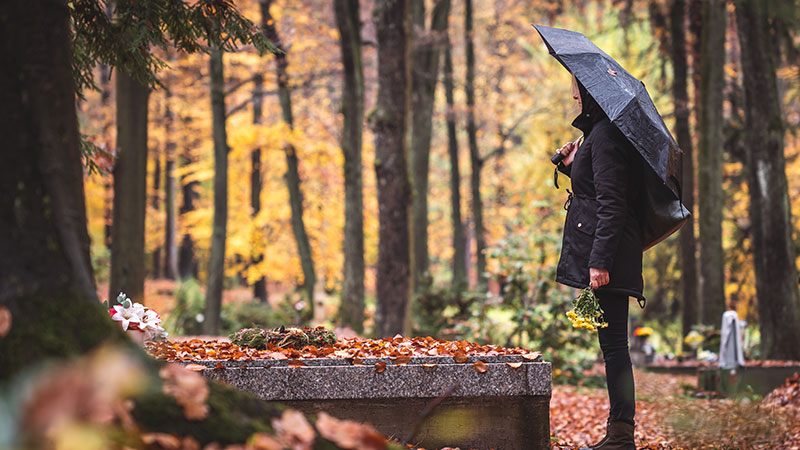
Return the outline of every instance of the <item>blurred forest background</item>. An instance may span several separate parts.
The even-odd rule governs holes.
[[[567,178],[555,189],[550,157],[563,143],[580,135],[569,123],[579,112],[571,95],[570,76],[547,52],[531,22],[582,32],[644,83],[684,152],[684,201],[699,219],[645,254],[645,310],[631,307],[635,322],[655,328],[654,341],[660,351],[679,354],[696,351],[683,338],[693,329],[710,340],[725,308],[734,308],[749,324],[749,357],[799,358],[798,351],[773,340],[793,342],[800,320],[796,265],[800,203],[800,22],[794,1],[740,2],[685,0],[413,0],[391,24],[373,1],[239,0],[234,4],[282,52],[260,55],[254,47],[240,46],[235,51],[185,54],[168,45],[150,50],[166,64],[148,85],[101,64],[91,72],[97,89],[83,89],[78,108],[86,162],[85,187],[92,260],[100,299],[114,299],[119,291],[160,311],[171,334],[223,334],[251,324],[326,323],[369,335],[423,334],[537,348],[567,376],[579,376],[569,366],[594,356],[589,335],[571,329],[563,315],[575,293],[554,283],[564,220]],[[382,37],[404,23],[407,46],[381,51]],[[759,255],[790,255],[777,267]],[[750,187],[757,181],[764,192],[753,201]],[[762,338],[764,328],[774,329],[781,338]],[[764,294],[770,290],[781,298],[779,305]],[[786,236],[782,245],[764,236]]]

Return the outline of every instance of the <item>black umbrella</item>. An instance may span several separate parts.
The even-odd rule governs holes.
[[[648,248],[676,231],[689,218],[689,213],[681,204],[681,151],[658,112],[643,84],[581,33],[539,25],[534,25],[552,55],[570,72],[577,78],[607,115],[610,120],[632,144],[652,169],[660,182],[656,183],[646,178],[649,187],[647,208],[655,208],[657,212],[645,212],[646,220],[645,227],[654,229],[645,231],[645,241]]]

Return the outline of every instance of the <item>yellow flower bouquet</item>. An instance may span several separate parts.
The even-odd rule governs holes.
[[[581,290],[580,295],[572,301],[572,309],[565,314],[575,328],[596,331],[600,328],[604,328],[608,326],[607,322],[603,321],[603,316],[604,312],[600,306],[593,289],[590,286]]]

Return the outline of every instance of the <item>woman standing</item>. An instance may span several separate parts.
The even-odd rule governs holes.
[[[633,296],[643,302],[642,261],[643,237],[639,216],[644,166],[644,160],[573,75],[573,96],[581,108],[581,113],[571,124],[584,133],[584,142],[579,146],[576,141],[565,144],[558,150],[565,157],[557,168],[572,179],[572,190],[565,206],[568,210],[564,228],[562,250],[557,270],[556,281],[575,288],[590,286],[594,289],[609,327],[598,329],[598,336],[604,359],[610,405],[606,437],[588,449],[607,450],[635,450],[634,437],[635,394],[631,361],[628,346],[628,311],[629,297]]]

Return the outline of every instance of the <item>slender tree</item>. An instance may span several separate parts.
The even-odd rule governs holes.
[[[423,287],[428,268],[428,182],[433,109],[439,69],[440,55],[446,33],[450,4],[450,0],[437,0],[432,13],[430,27],[426,23],[425,0],[415,0],[411,3],[413,19],[411,77],[411,109],[414,113],[411,120],[410,159],[413,198],[412,205],[413,255],[414,289],[417,293]]]
[[[313,296],[316,279],[310,244],[303,218],[303,201],[299,171],[299,161],[296,150],[292,144],[287,142],[284,148],[287,165],[286,181],[290,196],[292,229],[295,237],[304,277],[303,284],[312,317],[314,307]],[[265,25],[264,30],[265,36],[281,51],[273,54],[275,58],[279,100],[282,112],[283,121],[292,130],[294,125],[292,109],[291,92],[289,87],[287,49],[281,42],[275,22],[270,13],[271,0],[261,0],[260,6]]]
[[[178,275],[180,279],[186,279],[198,276],[198,264],[196,259],[194,242],[190,233],[184,232],[181,238],[181,242],[178,251]],[[196,209],[195,200],[199,197],[196,188],[200,183],[195,180],[189,180],[188,176],[185,174],[181,176],[181,206],[178,213],[182,216]],[[184,148],[180,160],[182,167],[193,163],[193,158],[188,148]]]
[[[170,90],[166,88],[165,97],[164,131],[166,139],[165,148],[165,179],[164,188],[165,212],[164,269],[163,274],[165,278],[175,280],[178,275],[177,243],[176,238],[177,231],[176,226],[176,190],[175,175],[176,143],[173,135],[174,131],[174,114],[171,107],[172,94]]]
[[[264,257],[263,250],[263,237],[261,228],[255,225],[256,219],[261,210],[262,174],[261,148],[256,146],[251,152],[251,216],[254,223],[252,231],[253,235],[251,240],[252,244],[251,264],[255,266],[261,263]],[[264,80],[260,73],[254,76],[253,85],[253,124],[257,125],[262,123],[262,116],[264,92],[263,88]],[[254,298],[268,306],[268,297],[266,277],[262,274],[253,284]]]
[[[769,359],[800,359],[800,294],[797,283],[796,254],[792,237],[793,232],[786,174],[786,162],[784,152],[784,129],[774,56],[771,41],[772,37],[769,19],[776,16],[773,3],[748,0],[736,0],[736,20],[741,50],[745,103],[745,125],[744,130],[747,152],[747,165],[757,296],[762,355]]]
[[[700,315],[702,323],[718,327],[725,307],[724,286],[724,257],[722,245],[722,209],[724,198],[722,190],[723,120],[722,96],[724,79],[726,14],[724,0],[707,0],[704,11],[702,51],[700,61],[701,98],[700,139],[698,154],[699,175],[698,182],[700,195],[698,197],[700,258],[699,283],[702,302],[700,306]]]
[[[476,247],[476,267],[478,286],[483,289],[486,285],[486,262],[485,251],[486,245],[485,240],[483,218],[483,204],[480,191],[481,177],[481,172],[484,162],[480,154],[477,141],[477,127],[475,119],[475,89],[474,85],[475,73],[475,55],[474,50],[473,27],[472,0],[465,0],[465,19],[464,23],[465,37],[466,67],[465,89],[467,106],[467,131],[471,168],[471,190],[473,223]]]
[[[145,257],[144,246],[146,200],[148,99],[149,95],[149,87],[122,71],[118,71],[116,76],[117,124],[116,160],[114,166],[114,183],[111,261],[109,295],[109,299],[116,299],[118,292],[124,292],[130,297],[140,302],[144,300]]]
[[[156,216],[160,212],[161,204],[161,188],[162,170],[161,159],[162,153],[156,148],[153,152],[154,167],[151,200],[151,206]],[[151,268],[150,276],[155,279],[161,278],[162,274],[162,247],[157,245],[152,254],[152,270]]]
[[[228,202],[228,156],[229,148],[227,142],[225,103],[225,95],[223,53],[219,48],[212,48],[210,55],[210,60],[212,127],[214,147],[214,213],[210,255],[209,259],[205,309],[205,318],[202,329],[205,334],[214,335],[219,332],[221,306],[224,277],[224,265],[226,241]]]
[[[466,241],[461,215],[460,174],[459,163],[459,150],[456,129],[456,120],[454,100],[454,83],[453,79],[452,46],[448,37],[444,57],[444,83],[447,106],[447,113],[446,117],[448,138],[448,153],[450,164],[451,217],[453,229],[453,245],[454,251],[452,265],[452,285],[465,287],[467,279],[466,256]]]
[[[404,331],[409,307],[410,285],[410,232],[409,228],[410,186],[407,169],[406,139],[408,98],[409,92],[407,66],[406,2],[399,0],[376,0],[373,11],[373,17],[377,35],[378,67],[378,90],[375,108],[370,116],[375,138],[375,164],[378,192],[379,222],[379,238],[377,280],[377,304],[374,333],[378,336],[390,336]]]
[[[340,314],[342,323],[359,333],[363,332],[364,308],[364,275],[365,269],[364,254],[363,208],[362,151],[362,140],[364,108],[364,81],[361,45],[361,24],[358,0],[335,0],[334,4],[337,26],[339,31],[342,63],[344,73],[342,98],[343,130],[341,144],[344,158],[345,210],[343,287]]]
[[[694,167],[693,160],[694,154],[689,122],[690,111],[687,84],[688,65],[686,43],[686,0],[674,0],[670,6],[669,17],[671,44],[671,57],[673,69],[673,79],[672,90],[674,102],[676,139],[683,152],[682,202],[691,213],[694,208]],[[692,216],[682,228],[680,234],[681,286],[682,326],[684,337],[698,321],[697,312],[698,293],[697,276],[696,243],[694,232],[694,220]]]

